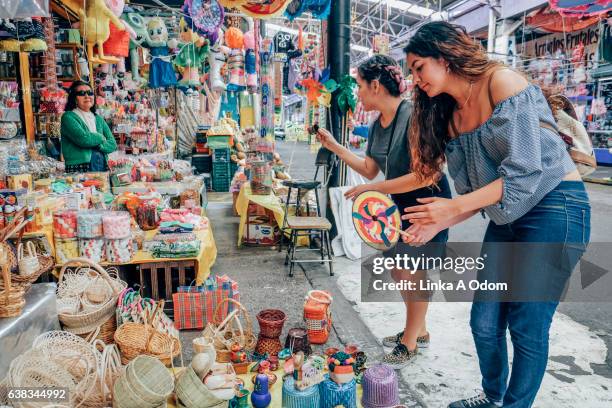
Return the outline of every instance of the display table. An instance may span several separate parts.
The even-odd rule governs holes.
[[[273,373],[277,376],[277,381],[271,386],[269,390],[272,396],[270,407],[280,407],[282,400],[283,377],[284,373],[281,368]],[[254,386],[251,379],[257,373],[249,373],[237,376],[244,381],[245,387],[251,393],[253,392]],[[357,386],[357,406],[362,407],[361,401],[362,393],[362,388],[359,383]],[[168,399],[167,408],[177,408],[174,398],[173,396]],[[177,379],[180,375],[182,368],[176,368],[176,377]],[[251,406],[250,401],[250,393],[249,396],[249,406]]]
[[[160,263],[174,263],[182,261],[193,261],[196,272],[196,284],[201,285],[209,275],[212,265],[216,262],[217,250],[210,223],[207,229],[194,231],[197,240],[201,242],[200,252],[197,257],[181,258],[154,258],[150,252],[142,250],[137,250],[130,262],[118,264],[116,263],[101,262],[101,266],[116,265],[140,265]],[[158,230],[145,231],[145,240],[151,240],[157,234]],[[53,274],[58,277],[57,268]],[[58,263],[56,267],[61,267]]]
[[[251,190],[250,183],[247,182],[242,185],[236,201],[236,210],[240,218],[238,233],[238,238],[237,245],[241,246],[242,244],[245,226],[247,225],[249,203],[256,204],[272,212],[275,220],[279,227],[283,225],[285,212],[281,200],[272,192],[268,195],[254,195]],[[308,237],[300,237],[298,243],[301,245],[308,245]],[[286,234],[290,232],[289,228],[284,230]]]
[[[22,314],[17,317],[0,319],[0,371],[0,378],[7,372],[10,364],[12,360],[29,349],[30,349],[36,337],[45,332],[55,330],[60,330],[60,324],[57,316],[56,299],[56,283],[41,283],[32,285],[25,298],[26,305]]]

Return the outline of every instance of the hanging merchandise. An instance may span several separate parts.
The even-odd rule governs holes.
[[[261,111],[260,134],[262,138],[268,138],[274,141],[274,125],[273,84],[273,70],[271,48],[271,40],[267,38],[263,43],[262,50],[260,54],[261,95]]]
[[[180,34],[179,51],[174,60],[174,64],[182,70],[182,78],[178,83],[179,86],[186,87],[193,87],[201,85],[199,69],[207,58],[209,47],[209,42],[207,38],[203,38],[195,31],[191,27],[185,18],[181,18],[179,26]]]
[[[246,50],[245,57],[246,84],[250,92],[252,93],[256,92],[257,88],[258,79],[257,78],[256,59],[255,48],[255,36],[253,30],[249,30],[244,36],[244,46]]]
[[[549,2],[552,9],[557,11],[564,16],[581,17],[585,17],[601,15],[607,13],[610,9],[608,0],[598,0],[600,1],[592,0],[550,0]]]
[[[103,44],[110,38],[110,23],[112,22],[118,30],[125,30],[124,24],[107,6],[104,0],[88,0],[85,4],[85,11],[81,10],[81,35],[86,38],[87,47],[87,51],[90,61],[94,63],[116,63],[120,60],[118,58],[105,55]],[[94,45],[97,45],[98,54],[94,54]]]
[[[244,35],[240,29],[236,27],[230,27],[225,33],[225,44],[231,49],[228,58],[228,67],[230,75],[228,87],[228,90],[235,91],[241,91],[246,87],[244,67],[244,56],[243,52],[244,40]]]
[[[292,21],[302,15],[306,10],[308,4],[308,0],[291,0],[285,11],[285,16],[290,20],[288,21]]]
[[[222,92],[226,90],[226,85],[221,74],[221,71],[226,61],[226,55],[230,51],[224,45],[224,38],[223,31],[219,29],[218,39],[210,49],[208,60],[210,68],[209,75],[210,77],[211,89],[216,92]]]
[[[141,76],[139,71],[140,61],[139,47],[142,47],[147,37],[147,30],[146,23],[143,17],[131,8],[125,7],[124,9],[124,13],[121,18],[125,25],[130,27],[134,34],[130,39],[129,44],[129,52],[131,68],[132,78],[135,81],[140,84],[146,81]]]
[[[119,29],[112,21],[109,24],[109,28],[110,34],[108,39],[104,43],[104,54],[110,56],[119,58],[117,67],[117,71],[122,73],[125,72],[125,58],[129,56],[130,37],[135,38],[136,34],[128,24],[123,24],[124,30]],[[120,18],[124,12],[125,0],[105,0],[107,6],[116,17]]]
[[[188,26],[202,35],[206,36],[211,44],[214,44],[217,40],[218,33],[224,21],[224,8],[215,0],[186,0],[181,10],[186,14],[182,17],[186,20]]]
[[[331,0],[291,0],[285,11],[285,15],[291,22],[306,12],[310,12],[313,18],[324,20],[329,16],[331,5]]]
[[[250,16],[255,18],[266,19],[280,16],[285,10],[291,1],[292,0],[269,0],[262,2],[247,2],[244,4],[239,6],[239,10]]]
[[[147,24],[147,36],[145,45],[150,49],[151,59],[149,70],[149,88],[156,88],[176,86],[176,76],[172,67],[171,58],[167,44],[168,40],[168,33],[167,28],[163,20],[158,17],[153,17]]]

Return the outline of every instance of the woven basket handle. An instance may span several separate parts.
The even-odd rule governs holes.
[[[165,300],[160,300],[162,301],[156,302],[155,307],[152,313],[145,313],[145,320],[144,324],[145,330],[145,336],[147,340],[145,347],[145,351],[149,352],[150,343],[153,337],[156,332],[155,328],[153,326],[156,316],[164,309]],[[148,334],[148,330],[150,330],[150,334]]]
[[[2,272],[4,283],[5,289],[4,287],[5,292],[6,302],[7,305],[11,303],[9,301],[9,297],[11,290],[11,284],[10,267],[8,263],[8,262],[1,266],[2,268]]]
[[[94,270],[104,279],[111,289],[114,296],[118,296],[121,291],[117,288],[112,285],[112,279],[105,269],[98,264],[86,258],[74,258],[67,261],[62,267],[59,273],[58,283],[62,281],[63,276],[66,269],[71,266],[75,267],[88,266],[90,270]]]
[[[23,258],[24,256],[23,244],[21,243],[19,243],[17,249],[17,259],[19,263]]]

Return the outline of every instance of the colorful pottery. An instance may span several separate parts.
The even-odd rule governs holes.
[[[262,374],[258,374],[255,378],[254,383],[255,385],[254,390],[251,395],[251,402],[254,408],[265,408],[269,406],[271,402],[272,397],[269,391],[269,379],[267,375]]]

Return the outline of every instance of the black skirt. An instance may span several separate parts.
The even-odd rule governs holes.
[[[419,205],[420,203],[416,199],[432,197],[452,198],[450,186],[447,177],[444,175],[439,181],[436,186],[431,186],[405,193],[391,195],[392,199],[397,206],[401,215],[405,215],[404,208]],[[445,244],[448,240],[448,228],[439,232],[428,244],[418,247],[413,247],[405,243],[400,239],[396,246],[384,252],[384,255],[388,257],[398,254],[406,254],[410,256],[419,256],[423,255],[431,257],[445,257]],[[402,220],[402,230],[408,229],[412,224],[407,220]]]

